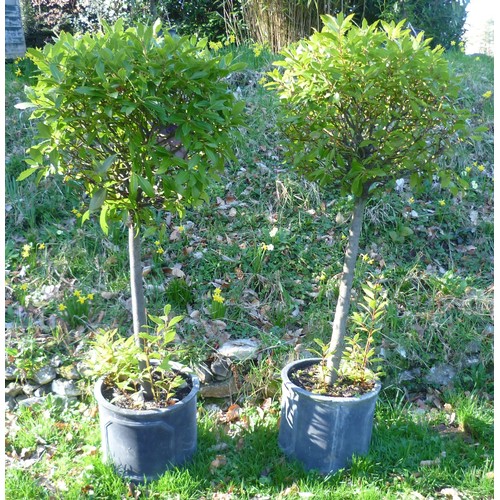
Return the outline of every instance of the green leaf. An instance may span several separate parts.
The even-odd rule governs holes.
[[[168,326],[170,328],[171,328],[178,323],[183,319],[183,316],[176,316],[169,321]]]
[[[61,72],[55,62],[49,65],[49,67],[50,71],[55,80],[59,83],[63,80],[64,76],[64,73]]]
[[[36,108],[37,106],[36,104],[29,102],[22,102],[24,103],[19,103],[15,104],[14,108],[21,110],[32,108]]]
[[[85,86],[81,86],[77,88],[73,91],[79,94],[94,96],[99,96],[102,94],[102,90],[97,89],[97,88]]]
[[[52,130],[50,126],[45,123],[41,122],[37,122],[37,126],[39,133],[39,137],[42,138],[48,139],[50,138],[52,134]]]
[[[90,216],[90,210],[86,210],[88,211],[85,211],[80,220],[82,224],[88,220],[89,220]]]
[[[21,172],[21,173],[17,178],[16,180],[20,182],[24,180],[30,176],[38,170],[39,170],[39,167],[31,167]]]
[[[149,180],[143,177],[139,176],[137,176],[137,180],[141,188],[147,196],[151,198],[155,197],[155,192],[153,187]]]
[[[149,334],[150,333],[144,332],[140,332],[138,335],[138,337],[149,342],[155,342],[158,340],[157,336]]]
[[[92,197],[89,206],[89,212],[93,212],[101,208],[106,199],[107,193],[105,188],[101,188],[96,191],[95,192]]]
[[[167,372],[171,370],[172,366],[171,361],[167,358],[165,358],[159,366],[160,369]]]
[[[363,176],[359,175],[352,181],[351,191],[354,196],[361,196],[363,191],[363,186],[362,177]]]
[[[102,175],[106,173],[112,165],[116,159],[118,155],[114,154],[110,156],[104,161],[104,162],[99,165],[96,169],[97,172]]]
[[[392,230],[388,233],[390,237],[394,242],[401,242],[401,238],[397,232],[393,230]]]
[[[132,201],[133,199],[134,201],[137,196],[137,191],[139,186],[138,179],[138,175],[134,172],[131,173],[131,174],[129,186],[129,196],[130,194]]]
[[[107,216],[109,207],[107,204],[103,204],[100,215],[99,223],[100,221],[100,226],[104,234],[107,236],[109,231],[109,227],[107,219]]]
[[[410,227],[406,226],[401,226],[398,232],[403,237],[405,237],[410,236],[414,234],[413,230]]]
[[[129,104],[123,105],[120,111],[125,113],[126,116],[129,116],[138,106],[135,104],[131,104],[133,103]]]
[[[168,329],[164,334],[163,337],[163,341],[167,344],[173,341],[176,333],[175,330]]]

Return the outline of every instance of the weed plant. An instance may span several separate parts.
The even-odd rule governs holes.
[[[230,85],[247,103],[242,139],[234,146],[239,161],[228,165],[220,183],[212,188],[210,204],[188,212],[182,221],[170,213],[157,213],[157,229],[145,239],[144,279],[149,314],[160,315],[166,303],[186,318],[177,326],[186,363],[204,361],[226,338],[258,337],[262,342],[262,358],[249,368],[240,367],[242,382],[239,394],[216,410],[204,400],[199,403],[199,450],[192,463],[184,469],[168,471],[158,482],[136,486],[125,484],[101,459],[96,407],[90,393],[80,401],[64,404],[54,397],[29,409],[20,408],[6,413],[6,498],[175,498],[188,499],[211,498],[388,498],[437,497],[453,491],[464,498],[493,499],[493,430],[492,319],[493,287],[493,59],[450,52],[449,61],[463,77],[462,103],[476,113],[477,123],[488,126],[480,141],[462,143],[450,161],[461,175],[467,176],[472,188],[462,197],[452,198],[434,185],[417,198],[404,182],[369,208],[362,235],[360,264],[352,293],[360,299],[367,271],[387,292],[388,306],[382,331],[373,346],[385,372],[370,453],[355,460],[352,469],[325,477],[302,471],[299,465],[284,460],[277,444],[279,409],[279,373],[284,363],[314,346],[313,338],[329,339],[331,307],[336,298],[351,201],[333,192],[320,194],[316,186],[297,178],[283,161],[283,139],[275,124],[276,101],[258,83],[273,56],[262,54],[256,63],[253,52],[244,47],[241,57],[254,64]],[[6,65],[6,361],[19,363],[28,373],[58,356],[66,363],[79,361],[88,347],[88,341],[100,327],[130,333],[128,264],[122,232],[116,229],[104,239],[95,220],[80,224],[79,204],[67,190],[50,179],[37,191],[30,181],[15,182],[34,134],[25,112],[14,109],[14,103],[24,101],[23,88],[31,79],[29,62]],[[89,308],[73,323],[61,310],[77,290],[93,297]],[[449,366],[458,374],[445,388],[426,379],[433,368]],[[239,404],[239,416],[230,418],[229,403]]]

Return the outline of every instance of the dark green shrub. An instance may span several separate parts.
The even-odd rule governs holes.
[[[464,26],[466,19],[466,10],[469,0],[396,0],[391,2],[385,2],[384,6],[377,12],[376,8],[370,11],[370,15],[373,16],[369,21],[373,21],[378,18],[389,20],[399,21],[406,19],[415,28],[424,31],[426,38],[432,38],[431,46],[441,45],[445,48],[450,48],[452,43],[460,41],[465,31]],[[381,5],[381,2],[375,1],[376,4]]]
[[[56,33],[62,31],[72,31],[73,21],[74,16],[78,8],[78,0],[20,0],[26,43],[28,47],[40,47],[53,38]]]

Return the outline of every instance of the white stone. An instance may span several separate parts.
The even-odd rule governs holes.
[[[16,380],[21,374],[19,369],[14,365],[8,365],[5,369],[5,380],[9,381]]]
[[[22,385],[15,382],[11,382],[6,386],[5,391],[5,395],[11,397],[15,397],[23,393],[23,387]]]
[[[52,382],[52,391],[56,394],[67,397],[76,396],[81,395],[81,391],[78,387],[74,380],[56,379]]]
[[[57,369],[57,373],[62,377],[66,379],[73,380],[77,380],[81,378],[81,376],[76,366],[74,365],[65,365],[67,366],[62,366]]]
[[[260,342],[253,339],[239,339],[237,340],[231,340],[223,344],[218,350],[218,354],[225,357],[241,361],[249,359],[256,359],[258,351],[260,347]]]
[[[233,377],[232,377],[224,381],[205,384],[201,385],[200,390],[200,396],[204,398],[224,398],[229,397],[235,394],[239,390],[235,382]]]
[[[43,385],[47,384],[51,382],[56,378],[57,374],[55,368],[49,365],[41,368],[36,372],[34,373],[33,378],[38,384]]]
[[[432,367],[429,372],[425,379],[429,383],[445,386],[451,383],[456,374],[456,370],[452,366],[444,364],[440,364]]]

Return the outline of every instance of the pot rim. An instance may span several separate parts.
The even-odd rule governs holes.
[[[290,380],[289,375],[290,371],[298,366],[303,366],[305,367],[320,362],[322,358],[317,357],[315,358],[309,358],[293,361],[285,365],[281,371],[281,376],[283,384],[298,394],[311,399],[321,402],[326,402],[350,404],[355,404],[372,398],[377,396],[381,389],[382,385],[379,379],[375,380],[375,387],[370,391],[358,396],[343,397],[341,396],[332,396],[316,394],[306,390],[298,386]]]
[[[191,378],[192,388],[188,395],[174,405],[164,408],[143,410],[139,409],[128,409],[117,406],[107,400],[102,393],[102,388],[105,376],[99,378],[96,382],[94,388],[94,395],[99,405],[100,405],[118,414],[125,416],[129,415],[138,416],[152,416],[157,415],[160,413],[172,413],[180,410],[196,396],[200,388],[199,378],[189,370],[189,368],[173,361],[172,366],[179,371],[187,375]]]

